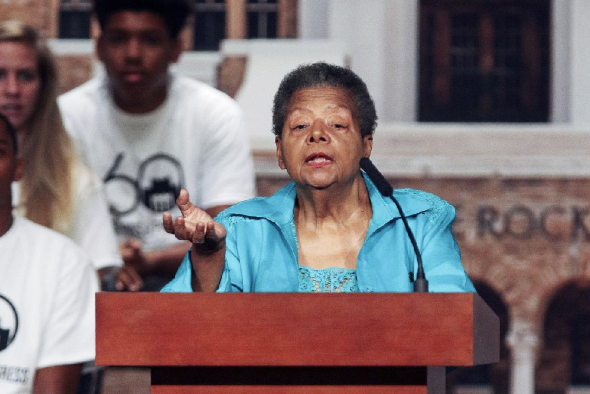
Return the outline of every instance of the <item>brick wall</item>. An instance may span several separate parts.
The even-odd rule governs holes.
[[[57,33],[58,0],[2,0],[0,3],[0,21],[15,19],[20,20],[32,26],[41,32],[44,37],[55,37]]]
[[[91,78],[93,62],[91,56],[77,55],[63,55],[56,57],[59,70],[59,92],[62,93],[66,92],[78,86],[87,81]]]

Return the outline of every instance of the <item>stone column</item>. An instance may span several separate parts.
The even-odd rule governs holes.
[[[510,394],[535,394],[535,364],[539,340],[538,334],[533,328],[531,324],[526,322],[519,322],[515,321],[511,330],[507,336],[507,345],[511,348],[512,360],[512,366],[510,388]]]

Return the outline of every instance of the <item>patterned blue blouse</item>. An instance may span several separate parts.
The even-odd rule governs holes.
[[[299,265],[299,292],[329,292],[333,293],[346,292],[359,292],[356,270],[337,267],[331,267],[323,269],[315,269],[308,267]]]

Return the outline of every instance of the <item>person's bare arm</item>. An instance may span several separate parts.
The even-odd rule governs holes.
[[[62,365],[43,368],[37,370],[35,376],[32,394],[76,394],[82,369],[82,364],[72,364],[70,365]]]
[[[190,256],[194,274],[191,280],[193,291],[202,292],[214,292],[219,284],[223,270],[225,257],[225,244],[226,230],[222,224],[213,220],[212,216],[206,211],[200,209],[192,204],[189,200],[189,193],[183,188],[176,202],[183,215],[173,220],[169,213],[164,213],[163,220],[164,227],[167,232],[175,235],[177,239],[190,241],[192,245]]]

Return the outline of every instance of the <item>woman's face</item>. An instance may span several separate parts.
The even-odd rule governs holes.
[[[7,117],[17,130],[20,130],[30,119],[36,107],[38,97],[41,83],[39,73],[37,56],[35,50],[30,46],[22,43],[12,42],[0,42],[0,111]]]
[[[345,89],[332,87],[303,88],[294,93],[289,102],[286,120],[283,126],[281,137],[276,139],[278,161],[280,168],[285,169],[297,184],[319,189],[325,189],[333,185],[342,185],[353,181],[359,174],[359,160],[370,155],[372,147],[372,135],[361,136],[356,107],[350,94]]]

